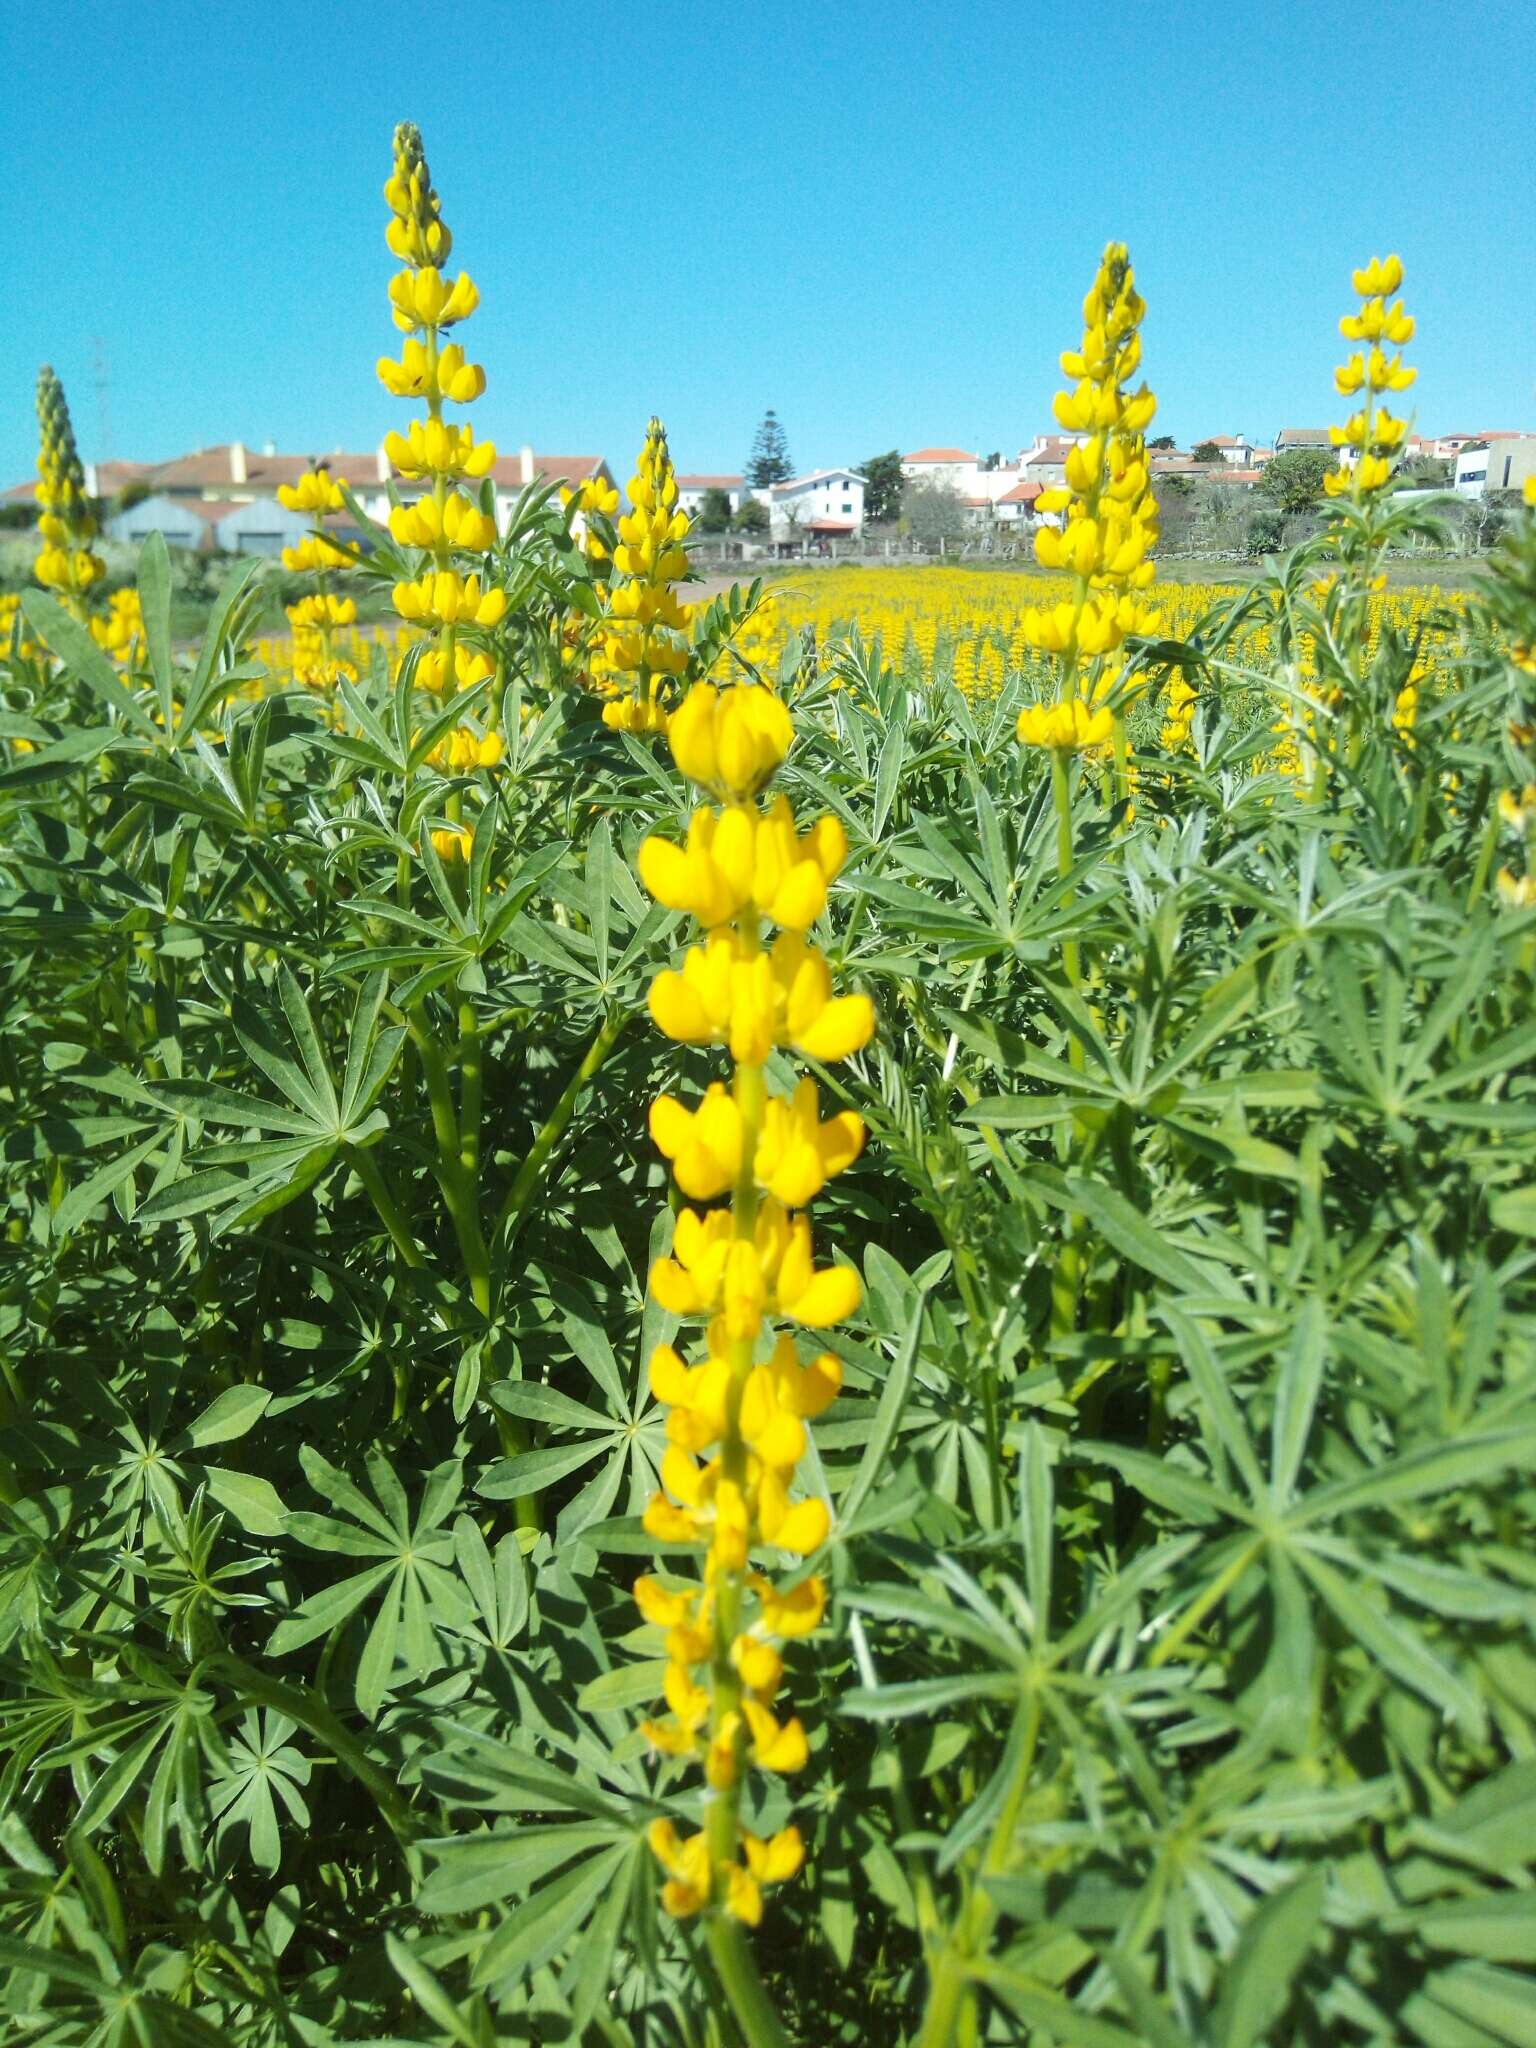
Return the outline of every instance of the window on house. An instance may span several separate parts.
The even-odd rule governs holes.
[[[842,503],[841,509],[842,513],[846,515],[851,514],[853,508],[851,502],[846,501]]]

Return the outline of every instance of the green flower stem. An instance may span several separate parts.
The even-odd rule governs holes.
[[[1069,759],[1067,750],[1053,747],[1050,751],[1053,798],[1057,817],[1057,856],[1059,877],[1064,881],[1070,876],[1074,862],[1074,851]],[[1076,937],[1067,937],[1062,942],[1063,961],[1070,981],[1075,991],[1080,992],[1082,983],[1080,950]],[[1074,1066],[1082,1067],[1084,1055],[1074,1036],[1069,1041],[1069,1056]],[[1071,907],[1072,896],[1070,891],[1063,897],[1063,909]]]
[[[460,1143],[459,1160],[467,1173],[477,1176],[480,1162],[480,1132],[483,1097],[483,1041],[476,1020],[473,1005],[466,1002],[459,1005],[459,1056],[461,1080],[459,1127]]]
[[[466,1171],[461,1158],[461,1140],[445,1058],[418,1005],[409,1016],[410,1029],[420,1057],[427,1087],[438,1154],[434,1167],[458,1241],[473,1300],[483,1317],[489,1318],[491,1308],[490,1259],[478,1219],[477,1175]]]
[[[973,2041],[977,2038],[973,1986],[974,1960],[989,1936],[997,1911],[984,1880],[1005,1873],[1012,1858],[1015,1831],[1033,1770],[1041,1723],[1039,1696],[1032,1690],[1016,1725],[1019,1735],[1018,1753],[1001,1808],[977,1875],[945,1946],[932,1966],[929,1996],[916,2048],[950,2048],[957,2040]]]
[[[603,1063],[629,1020],[628,1011],[616,1010],[604,1020],[581,1063],[529,1148],[500,1212],[493,1240],[500,1244],[504,1256],[542,1184],[549,1159],[574,1114],[581,1093]]]
[[[362,1185],[372,1200],[379,1216],[404,1263],[409,1267],[420,1268],[425,1264],[424,1254],[409,1229],[379,1166],[366,1148],[348,1148],[348,1158]]]
[[[1473,910],[1485,891],[1498,845],[1500,822],[1496,805],[1489,803],[1488,815],[1484,826],[1476,866],[1468,893],[1466,907],[1469,913]]]
[[[705,1936],[718,1977],[747,2048],[791,2048],[791,2042],[763,1984],[740,1923],[721,1911],[711,1914],[705,1924]]]

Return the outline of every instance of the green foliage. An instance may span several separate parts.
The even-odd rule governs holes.
[[[902,500],[902,521],[904,529],[917,541],[927,543],[961,538],[966,530],[966,512],[959,494],[952,484],[941,478],[924,477],[909,482],[905,487]]]
[[[865,516],[867,524],[878,525],[894,523],[900,518],[906,480],[903,472],[900,451],[893,449],[885,453],[870,458],[861,465],[861,473],[865,480]]]
[[[810,1859],[751,1940],[792,2039],[1226,2048],[1347,2043],[1519,2048],[1536,2031],[1536,1581],[1530,1562],[1536,1459],[1536,914],[1502,910],[1490,885],[1511,724],[1532,718],[1530,679],[1501,650],[1536,643],[1536,541],[1528,520],[1491,575],[1457,665],[1425,683],[1410,737],[1390,718],[1418,652],[1388,628],[1367,653],[1308,548],[1180,646],[1138,651],[1152,692],[1177,667],[1200,691],[1190,750],[1142,755],[1134,820],[1078,764],[1076,865],[1061,877],[1047,768],[1011,737],[1027,675],[990,703],[898,679],[858,643],[785,673],[801,737],[783,779],[801,817],[835,810],[853,849],[830,920],[840,977],[877,997],[878,1042],[822,1082],[869,1123],[868,1153],[821,1201],[819,1231],[862,1261],[865,1309],[837,1333],[846,1391],[814,1432],[835,1521],[828,1623],[788,1658],[811,1764],[752,1824],[800,1819]],[[621,2048],[726,2042],[698,1929],[661,1916],[646,1824],[693,1817],[678,1767],[651,1757],[634,1723],[656,1694],[662,1642],[627,1597],[657,1548],[638,1525],[666,1443],[644,1362],[673,1327],[645,1291],[671,1222],[645,1105],[709,1069],[644,1022],[645,988],[680,936],[632,877],[641,836],[680,827],[692,800],[667,762],[561,691],[552,618],[584,603],[580,566],[531,500],[502,563],[516,598],[499,720],[508,742],[467,863],[445,870],[429,837],[467,787],[429,764],[444,723],[381,664],[327,706],[298,691],[246,696],[259,591],[237,575],[189,658],[171,640],[164,550],[143,555],[148,674],[126,679],[56,604],[29,598],[27,624],[53,654],[0,669],[0,1999],[17,2041],[175,2048],[598,2041]],[[1274,685],[1314,650],[1340,740],[1320,794],[1268,761]],[[1238,626],[1269,629],[1273,673],[1235,665]],[[721,599],[705,626],[723,648],[750,600]]]
[[[1320,448],[1292,448],[1276,454],[1264,467],[1260,488],[1276,499],[1282,511],[1289,513],[1303,512],[1318,504],[1324,494],[1324,478],[1337,466],[1330,451]]]
[[[732,531],[753,534],[762,534],[768,531],[771,523],[769,509],[760,499],[748,497],[741,503],[731,521]]]
[[[720,534],[729,530],[732,519],[732,510],[728,492],[719,487],[711,487],[704,492],[695,523],[698,531],[705,534]]]
[[[765,414],[755,434],[746,469],[746,482],[755,490],[788,481],[793,475],[786,433],[774,410],[770,408]]]

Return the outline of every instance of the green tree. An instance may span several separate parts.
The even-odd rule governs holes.
[[[758,499],[750,497],[744,500],[731,521],[732,530],[739,533],[758,534],[766,532],[771,524],[767,507]]]
[[[909,483],[904,494],[903,523],[914,539],[925,542],[934,542],[959,538],[966,530],[965,510],[958,493],[948,482],[935,478],[925,478]]]
[[[899,450],[894,449],[869,459],[861,466],[865,482],[865,515],[868,523],[874,525],[894,523],[901,515],[905,482]]]
[[[771,407],[765,414],[755,436],[747,466],[747,481],[753,488],[762,488],[789,480],[793,473],[785,431]]]
[[[1325,478],[1335,465],[1330,452],[1320,448],[1299,448],[1280,452],[1265,466],[1261,487],[1267,494],[1275,498],[1284,512],[1307,511],[1322,498]]]
[[[732,510],[729,495],[723,488],[712,486],[705,491],[694,523],[699,533],[708,535],[723,534],[729,530],[732,520]]]
[[[1171,450],[1175,448],[1175,438],[1170,434],[1162,434],[1149,441],[1147,445],[1150,450],[1158,451]]]
[[[1195,462],[1209,464],[1222,460],[1221,450],[1214,440],[1207,439],[1195,445],[1192,451],[1192,458]]]

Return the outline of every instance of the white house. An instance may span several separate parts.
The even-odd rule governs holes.
[[[1521,491],[1528,477],[1536,473],[1536,436],[1499,432],[1482,436],[1461,448],[1455,459],[1454,488],[1462,495],[1479,499],[1489,492]]]
[[[995,457],[984,459],[958,448],[934,447],[917,450],[902,457],[903,477],[912,482],[932,481],[951,489],[958,495],[972,524],[986,526],[998,519],[998,505],[1026,479],[1021,460],[1009,463]]]
[[[744,477],[738,474],[679,473],[676,478],[678,489],[678,505],[692,518],[696,518],[701,509],[706,495],[712,490],[724,492],[733,515],[739,510],[748,493]]]
[[[977,470],[979,458],[974,453],[953,447],[923,447],[902,456],[901,465],[903,477],[909,480],[938,482],[950,486],[962,495],[971,495],[969,480]]]
[[[1017,481],[992,503],[992,516],[999,525],[1017,527],[1034,520],[1033,504],[1045,487],[1037,481]]]
[[[1238,469],[1246,469],[1253,466],[1253,459],[1257,451],[1255,445],[1242,436],[1214,435],[1196,441],[1195,446],[1211,445],[1218,450],[1221,461],[1230,467]]]
[[[851,469],[828,469],[809,473],[753,494],[769,506],[771,538],[777,543],[848,539],[863,531],[865,479]]]

